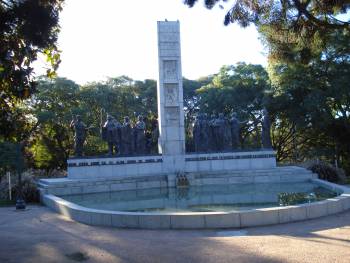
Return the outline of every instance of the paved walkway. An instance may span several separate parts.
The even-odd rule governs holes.
[[[23,262],[43,263],[58,262],[153,262],[178,262],[182,263],[191,262],[314,262],[350,262],[350,211],[345,213],[314,220],[296,223],[243,229],[192,231],[159,230],[126,230],[110,228],[89,226],[68,220],[44,207],[40,206],[30,206],[28,211],[18,212],[11,208],[0,208],[0,263]]]

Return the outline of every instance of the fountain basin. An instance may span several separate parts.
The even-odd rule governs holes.
[[[237,228],[275,224],[299,221],[321,217],[341,212],[350,209],[350,188],[344,187],[317,179],[311,179],[307,182],[320,186],[337,193],[342,193],[337,196],[320,201],[293,205],[266,207],[258,208],[254,207],[248,210],[236,210],[208,212],[195,212],[191,211],[185,212],[170,212],[165,211],[161,212],[158,211],[146,212],[114,211],[86,207],[64,199],[65,195],[61,197],[50,194],[42,194],[42,202],[49,207],[69,218],[76,221],[90,225],[109,226],[124,228],[165,229],[186,229]]]

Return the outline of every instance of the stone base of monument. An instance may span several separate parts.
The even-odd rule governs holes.
[[[183,156],[170,157],[159,155],[124,157],[107,157],[73,158],[68,160],[68,174],[67,178],[55,179],[44,179],[40,180],[39,184],[43,190],[57,195],[68,194],[88,193],[161,187],[172,187],[176,186],[176,178],[180,175],[185,175],[189,181],[189,185],[197,185],[211,181],[230,183],[241,183],[254,182],[255,180],[276,182],[280,180],[279,175],[281,168],[276,168],[275,152],[269,150],[262,150],[258,151],[214,153],[205,153],[187,154]],[[263,175],[260,179],[253,179],[256,173]]]
[[[276,167],[275,153],[270,150],[259,150],[261,151],[216,153],[206,153],[186,154],[182,160],[182,167],[176,166],[171,168],[171,162],[160,155],[128,157],[82,158],[76,158],[68,160],[68,175],[66,178],[52,179],[41,179],[39,182],[40,189],[42,194],[64,195],[119,191],[145,189],[153,188],[176,187],[179,176],[186,177],[188,184],[193,186],[223,184],[256,183],[301,182],[313,178],[313,174],[308,170],[297,167]]]
[[[41,194],[51,194],[61,196],[75,194],[82,194],[119,191],[148,189],[153,188],[175,187],[176,174],[158,174],[160,175],[136,176],[125,176],[105,178],[69,179],[71,178],[45,179],[40,179],[39,184]],[[279,167],[271,169],[262,169],[235,171],[208,172],[194,173],[185,173],[190,186],[213,185],[243,184],[252,183],[269,183],[302,182],[315,178],[314,174],[308,170],[298,167]]]

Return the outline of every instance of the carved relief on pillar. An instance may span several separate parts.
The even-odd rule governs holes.
[[[177,61],[175,60],[165,60],[164,63],[164,81],[167,82],[177,82],[178,80],[178,72]]]
[[[178,126],[179,124],[180,112],[179,107],[165,107],[165,111],[166,125],[169,126]]]
[[[169,84],[164,84],[165,103],[165,106],[171,107],[172,106],[179,106],[178,99],[179,95],[178,94],[178,84],[171,84],[167,83]]]

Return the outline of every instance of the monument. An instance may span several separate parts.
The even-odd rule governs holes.
[[[210,118],[205,114],[198,116],[196,127],[197,153],[186,153],[185,144],[185,136],[183,94],[181,60],[180,33],[180,25],[178,21],[161,21],[157,23],[159,73],[157,91],[158,117],[158,125],[152,124],[152,134],[145,134],[145,124],[141,115],[133,127],[126,116],[122,125],[110,115],[102,130],[102,136],[109,145],[109,155],[105,156],[87,157],[81,156],[81,140],[77,142],[77,156],[68,160],[68,178],[73,185],[76,180],[84,179],[93,182],[99,182],[97,187],[81,187],[81,183],[76,183],[80,187],[73,187],[69,190],[63,189],[58,191],[70,191],[76,193],[97,192],[134,189],[136,186],[145,188],[158,187],[170,187],[175,186],[178,178],[186,177],[190,185],[197,183],[200,177],[208,174],[214,177],[238,170],[271,169],[276,167],[275,152],[271,149],[259,149],[251,151],[237,151],[237,138],[238,128],[234,127],[234,138],[232,138],[230,123],[228,119],[221,113]],[[158,153],[150,149],[158,138]],[[128,183],[122,184],[119,180],[128,180]],[[235,151],[230,151],[233,146]]]
[[[204,195],[202,199],[195,195],[196,202],[201,205],[216,204],[222,205],[233,200],[250,203],[256,199],[263,200],[271,200],[271,195],[261,192],[253,195],[240,186],[246,184],[292,182],[309,182],[313,177],[311,172],[299,167],[276,167],[275,152],[271,149],[270,124],[267,111],[264,111],[263,128],[263,148],[249,151],[238,151],[239,129],[239,122],[234,115],[231,124],[222,113],[210,119],[204,114],[199,117],[196,124],[197,149],[203,152],[185,153],[185,143],[183,100],[179,22],[158,22],[158,60],[159,64],[158,99],[158,125],[152,124],[152,135],[145,134],[145,123],[141,115],[135,125],[131,125],[129,118],[125,117],[123,124],[118,123],[112,117],[108,118],[102,134],[109,146],[109,156],[84,157],[82,148],[86,134],[86,126],[78,119],[72,123],[75,133],[76,157],[68,159],[68,178],[39,179],[41,201],[46,205],[67,217],[86,224],[134,228],[213,228],[242,227],[300,220],[304,220],[314,213],[319,216],[338,212],[350,208],[350,191],[337,200],[329,199],[328,203],[324,202],[307,206],[259,209],[234,212],[192,212],[188,213],[134,212],[135,208],[130,202],[113,198],[115,191],[124,197],[126,190],[133,190],[126,195],[141,198],[141,203],[147,205],[147,209],[162,208],[167,204],[163,198],[159,199],[159,194],[164,191],[169,196],[176,194],[176,198],[170,200],[176,205],[182,203],[177,194],[187,196],[186,192],[193,186],[222,185],[225,189],[228,185],[239,184],[240,193],[231,192],[228,198],[220,193],[213,195]],[[94,195],[91,197],[98,199],[98,207],[92,209],[64,199],[64,196],[72,196],[84,199],[92,193],[104,193],[105,202]],[[147,137],[153,142],[158,138],[159,154],[146,154]],[[157,199],[147,199],[144,189],[152,189],[156,195]],[[128,207],[128,212],[121,210],[113,211],[115,202]],[[234,151],[225,151],[228,146],[232,147]],[[132,156],[124,155],[129,153],[136,154]]]

